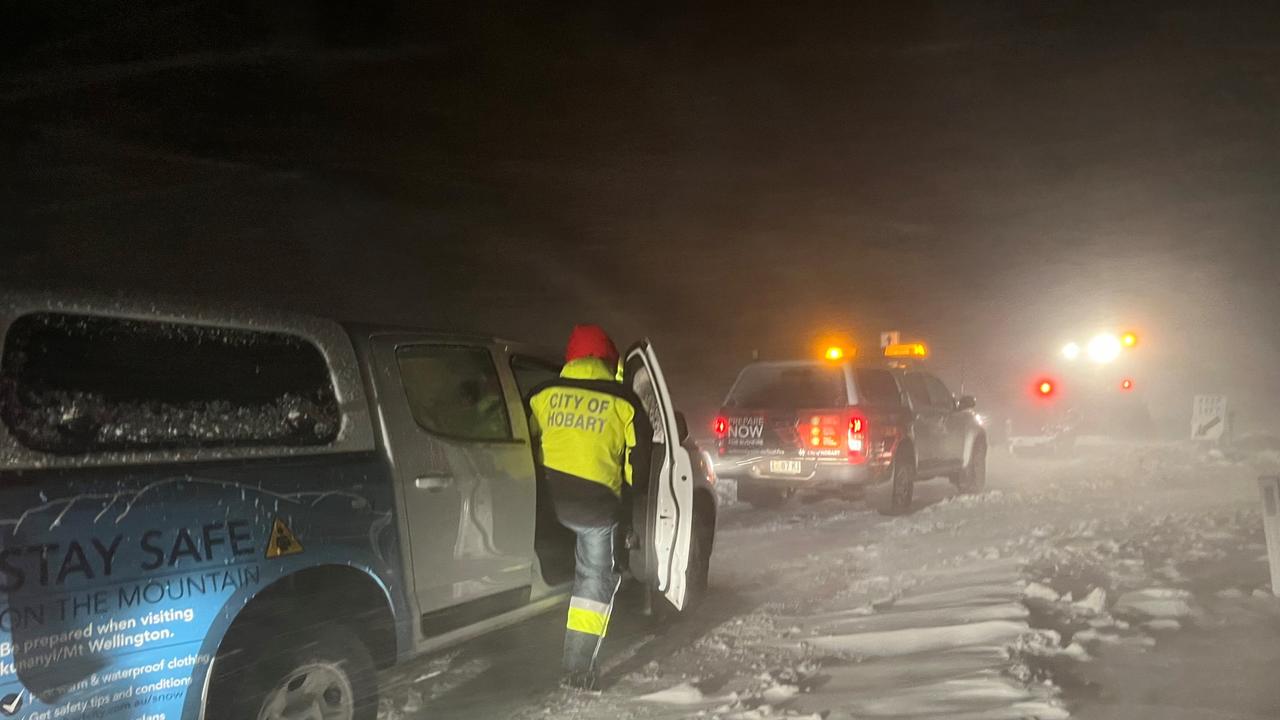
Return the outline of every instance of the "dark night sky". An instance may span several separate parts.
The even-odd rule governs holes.
[[[649,334],[666,357],[678,392],[699,416],[708,413],[752,349],[794,356],[822,329],[847,329],[865,340],[889,326],[932,341],[940,364],[954,382],[962,362],[969,389],[995,402],[1010,399],[1062,341],[1112,325],[1144,330],[1143,383],[1159,416],[1181,420],[1193,391],[1230,391],[1248,420],[1276,420],[1280,311],[1280,12],[1252,5],[1093,2],[763,3],[696,11],[635,4],[513,12],[476,4],[442,11],[420,3],[242,2],[19,2],[1,36],[0,123],[15,147],[0,171],[1,282],[250,299],[327,315],[496,332],[557,343],[573,321],[599,320],[621,337]]]

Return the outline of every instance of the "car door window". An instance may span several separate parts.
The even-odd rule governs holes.
[[[936,408],[949,411],[955,409],[955,400],[953,395],[941,380],[931,375],[926,375],[925,379],[931,404]]]
[[[906,391],[914,409],[919,411],[932,406],[928,386],[922,373],[909,373],[904,376],[904,383]]]
[[[414,420],[424,429],[438,435],[469,441],[504,441],[512,439],[512,430],[496,366],[488,350],[480,347],[437,345],[415,345],[397,349],[397,359],[404,388]]]
[[[642,404],[653,431],[652,442],[661,444],[666,442],[666,431],[662,418],[661,402],[658,396],[658,390],[654,383],[647,367],[637,362],[634,371],[630,373],[630,380],[633,391]]]
[[[531,390],[540,384],[559,377],[561,366],[542,360],[525,356],[514,356],[511,360],[511,367],[517,386],[522,397],[527,400]]]

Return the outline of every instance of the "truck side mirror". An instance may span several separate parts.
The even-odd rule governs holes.
[[[976,399],[970,395],[962,395],[957,402],[957,410],[966,410],[976,408]]]
[[[682,411],[677,410],[675,413],[677,428],[678,441],[683,444],[689,437],[689,432],[687,420]]]

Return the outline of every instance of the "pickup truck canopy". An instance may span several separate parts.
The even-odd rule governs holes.
[[[359,362],[348,333],[337,323],[303,315],[286,313],[48,294],[0,294],[0,464],[9,469],[162,463],[373,450],[374,440]]]

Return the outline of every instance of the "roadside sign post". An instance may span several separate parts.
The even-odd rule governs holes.
[[[1278,589],[1280,581],[1280,476],[1263,476],[1258,478],[1263,505],[1263,520],[1269,561],[1272,593],[1279,594]]]
[[[1227,420],[1227,399],[1225,395],[1195,395],[1193,402],[1193,409],[1191,423],[1191,439],[1197,441],[1220,442],[1224,436]]]

